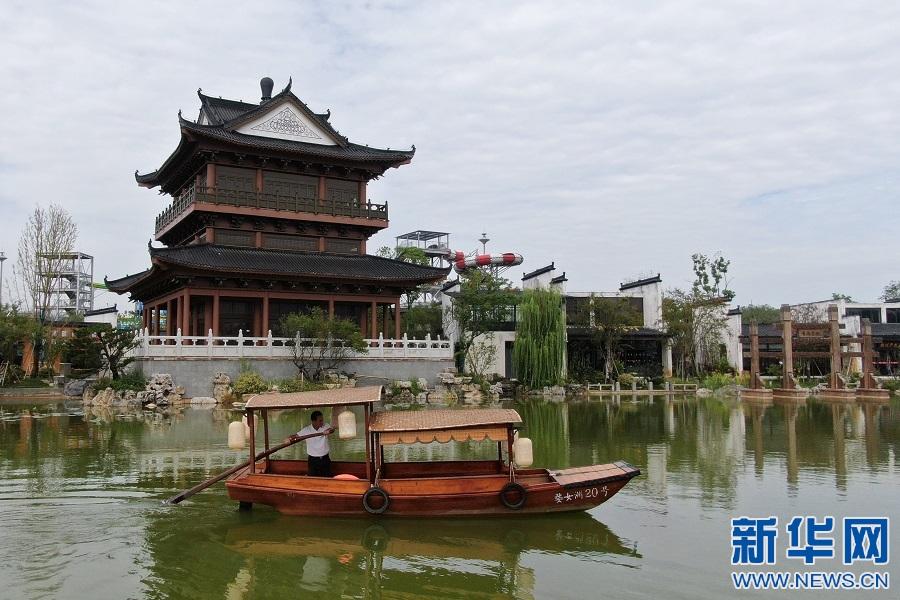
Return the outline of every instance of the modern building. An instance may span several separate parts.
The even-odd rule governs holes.
[[[59,321],[70,319],[93,310],[94,297],[92,284],[93,280],[93,257],[83,253],[74,251],[61,253],[45,254],[41,256],[45,271],[42,275],[50,281],[50,295],[48,304],[51,314],[46,316],[46,320]]]
[[[291,83],[273,97],[271,78],[261,80],[262,101],[257,105],[198,93],[201,108],[195,122],[179,116],[180,143],[157,170],[135,175],[138,185],[172,196],[171,204],[155,219],[155,239],[161,246],[147,245],[151,266],[147,270],[106,282],[109,289],[143,302],[143,326],[156,334],[206,335],[209,330],[216,336],[264,336],[270,330],[277,334],[282,316],[319,307],[330,315],[356,320],[366,337],[400,337],[400,296],[419,285],[444,279],[450,269],[418,265],[367,254],[367,240],[388,225],[388,204],[372,202],[366,190],[369,182],[411,161],[416,150],[381,149],[352,143],[332,126],[330,111],[316,113],[291,92]]]
[[[571,292],[566,290],[567,280],[566,273],[557,274],[555,263],[543,267],[525,274],[521,285],[523,290],[540,288],[557,290],[563,298],[567,324],[567,367],[570,373],[576,370],[602,371],[604,357],[602,349],[597,347],[591,334],[594,323],[590,320],[596,304],[614,299],[628,303],[635,321],[621,340],[620,351],[624,369],[646,375],[671,375],[672,361],[671,347],[662,325],[662,281],[660,275],[622,284],[617,292]],[[489,372],[506,377],[515,377],[512,359],[512,351],[516,335],[517,307],[513,305],[497,316],[495,330],[488,336],[494,346],[494,360]],[[459,337],[458,327],[449,316],[453,295],[459,288],[459,280],[453,280],[444,285],[438,295],[445,315],[444,331],[452,341],[457,342]]]

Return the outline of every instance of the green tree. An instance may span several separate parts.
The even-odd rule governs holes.
[[[427,334],[434,338],[442,334],[443,330],[442,317],[442,310],[440,304],[432,304],[421,306],[413,306],[407,309],[404,315],[402,322],[405,331],[409,337],[419,339],[424,338]]]
[[[456,350],[458,364],[464,367],[469,361],[469,353],[474,340],[479,336],[493,331],[498,323],[506,320],[512,307],[518,302],[509,281],[486,270],[478,269],[471,269],[461,274],[459,290],[452,298],[447,316],[456,323],[458,338]]]
[[[18,358],[24,341],[33,337],[36,329],[39,329],[39,324],[32,316],[19,311],[17,305],[5,305],[0,308],[0,362],[18,363]]]
[[[63,355],[66,361],[72,363],[72,369],[98,371],[102,365],[102,360],[100,343],[94,331],[94,327],[79,327],[74,330],[73,337],[67,339],[64,343]]]
[[[426,266],[430,264],[430,259],[422,249],[417,247],[412,246],[391,248],[388,246],[383,246],[377,251],[377,255],[381,257]],[[425,286],[421,285],[413,289],[408,291],[405,295],[407,302],[407,309],[412,308],[414,302],[420,298],[424,292]]]
[[[281,323],[282,330],[295,338],[291,347],[292,360],[301,377],[315,381],[321,381],[328,370],[336,369],[354,353],[366,353],[367,347],[359,329],[358,324],[349,319],[329,318],[323,309],[316,307],[308,313],[292,313],[283,317]]]
[[[780,322],[781,318],[781,314],[779,309],[767,304],[755,305],[751,304],[741,309],[741,318],[742,322],[747,323],[755,322],[758,324],[771,324]]]
[[[534,289],[523,292],[519,305],[516,329],[516,338],[513,348],[513,361],[518,379],[531,389],[561,384],[563,380],[566,349],[566,323],[561,294],[554,290]]]
[[[672,345],[674,367],[679,377],[698,376],[708,367],[720,364],[722,356],[721,342],[727,319],[721,298],[710,298],[694,288],[691,292],[675,289],[669,291],[663,301],[663,320]]]
[[[608,382],[617,374],[620,361],[622,339],[627,333],[640,327],[642,323],[640,312],[633,307],[627,298],[607,297],[600,297],[592,294],[588,302],[577,305],[574,325],[589,330],[591,346],[602,349],[604,365],[604,381]]]
[[[692,257],[695,280],[692,287],[692,291],[696,297],[720,298],[730,301],[734,298],[735,294],[732,290],[728,289],[727,273],[731,262],[718,253],[710,257],[700,253],[694,253]]]
[[[131,352],[139,343],[133,330],[125,329],[114,329],[107,325],[99,325],[90,327],[99,344],[101,360],[103,368],[109,371],[114,381],[118,380],[124,373],[126,367],[135,361],[135,357]]]
[[[832,300],[843,300],[847,302],[852,302],[853,300],[850,295],[838,292],[834,292],[830,295]]]
[[[884,301],[894,300],[900,298],[900,280],[891,280],[888,284],[884,286],[883,291],[880,297],[881,300]]]

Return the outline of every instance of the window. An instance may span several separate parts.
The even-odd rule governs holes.
[[[360,248],[360,244],[358,240],[326,239],[326,243],[325,248],[327,252],[346,254],[359,254]]]
[[[263,247],[273,249],[303,251],[314,251],[318,250],[318,238],[305,236],[278,234],[263,234]]]
[[[871,323],[881,323],[881,311],[877,308],[846,308],[846,316],[857,316],[861,319],[869,319]]]
[[[255,247],[255,233],[248,231],[217,229],[215,232],[215,240],[217,244],[232,246],[251,247]]]
[[[337,202],[354,202],[358,199],[359,193],[359,186],[358,182],[353,181],[330,179],[326,179],[326,200],[330,202],[333,200]]]

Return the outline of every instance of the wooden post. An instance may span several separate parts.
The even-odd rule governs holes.
[[[213,163],[207,163],[207,170],[206,185],[211,188],[216,187],[216,165]]]
[[[783,381],[782,385],[783,389],[793,389],[793,367],[792,344],[792,315],[789,305],[781,305],[782,334],[783,340]]]
[[[191,313],[190,306],[190,293],[186,290],[183,296],[183,307],[179,307],[180,316],[181,316],[182,325],[181,325],[183,334],[188,336],[193,335],[190,329],[190,317]]]
[[[268,409],[262,409],[261,411],[263,420],[264,440],[264,448],[267,453],[270,447],[269,440],[269,426],[267,417]],[[270,472],[269,464],[270,460],[269,456],[267,454],[265,461],[266,466],[265,470],[267,473]]]
[[[158,336],[161,334],[161,304],[157,304],[155,307],[155,335]]]
[[[515,481],[515,476],[514,453],[513,447],[514,439],[514,430],[510,425],[507,429],[507,443],[508,449],[509,471],[510,481]]]
[[[370,320],[371,331],[370,335],[373,337],[377,334],[377,304],[374,300],[370,305],[371,312],[370,316],[371,322]]]
[[[262,331],[261,336],[267,336],[269,330],[270,310],[269,301],[270,301],[268,292],[266,292],[263,297],[262,302]]]
[[[840,375],[842,370],[842,364],[840,335],[838,317],[838,307],[835,305],[828,305],[828,313],[830,333],[831,372],[829,378],[829,388],[834,389],[843,389],[843,380]]]
[[[255,429],[252,409],[247,409],[246,412],[249,430],[250,434],[249,435],[250,457],[251,459],[250,470],[251,474],[256,472],[255,447]]]
[[[329,319],[334,319],[335,313],[335,300],[331,297],[328,301],[328,313]]]
[[[142,307],[142,329],[146,330],[148,327],[148,311],[146,305],[145,305],[143,306]]]
[[[318,200],[323,204],[326,196],[326,179],[324,175],[319,176],[318,185]]]
[[[863,336],[862,345],[862,364],[863,376],[860,385],[861,388],[874,390],[879,388],[874,376],[874,351],[872,339],[872,329],[870,320],[864,317],[861,328]]]
[[[220,295],[218,291],[213,294],[212,317],[212,322],[210,326],[214,336],[220,336]]]
[[[759,389],[760,364],[758,326],[757,322],[751,322],[750,327],[750,343],[751,349],[750,372],[750,389]]]
[[[388,329],[389,309],[389,304],[382,304],[382,325],[381,332],[384,339],[389,337]]]
[[[364,422],[365,442],[366,464],[366,476],[370,483],[373,483],[372,470],[371,442],[369,429],[370,427],[370,415],[369,404],[364,404]]]
[[[166,304],[167,315],[167,319],[165,331],[167,336],[172,335],[173,321],[173,302],[171,298]]]
[[[394,307],[394,335],[395,339],[399,339],[401,336],[401,326],[400,305],[399,298]]]

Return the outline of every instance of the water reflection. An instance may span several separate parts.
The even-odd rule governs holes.
[[[523,415],[538,465],[560,468],[625,459],[645,472],[609,503],[592,512],[543,518],[466,520],[315,520],[284,517],[261,506],[248,514],[238,513],[221,487],[197,496],[178,508],[160,506],[159,501],[243,460],[246,453],[226,448],[227,423],[238,414],[224,409],[151,411],[94,410],[84,413],[79,405],[0,406],[0,580],[0,586],[14,597],[92,594],[99,597],[277,598],[300,595],[350,598],[407,597],[541,597],[563,588],[569,597],[591,597],[601,584],[620,590],[639,585],[645,595],[664,595],[683,578],[717,598],[729,592],[720,555],[723,523],[737,513],[798,514],[837,513],[835,501],[849,502],[844,512],[878,512],[894,506],[899,480],[895,459],[900,432],[900,404],[851,401],[757,402],[732,398],[621,396],[558,404],[532,400],[510,403]],[[494,456],[495,446],[469,442],[392,448],[389,460]],[[284,413],[272,421],[273,438],[301,427],[301,416]],[[333,444],[337,457],[361,457],[362,441]]]

